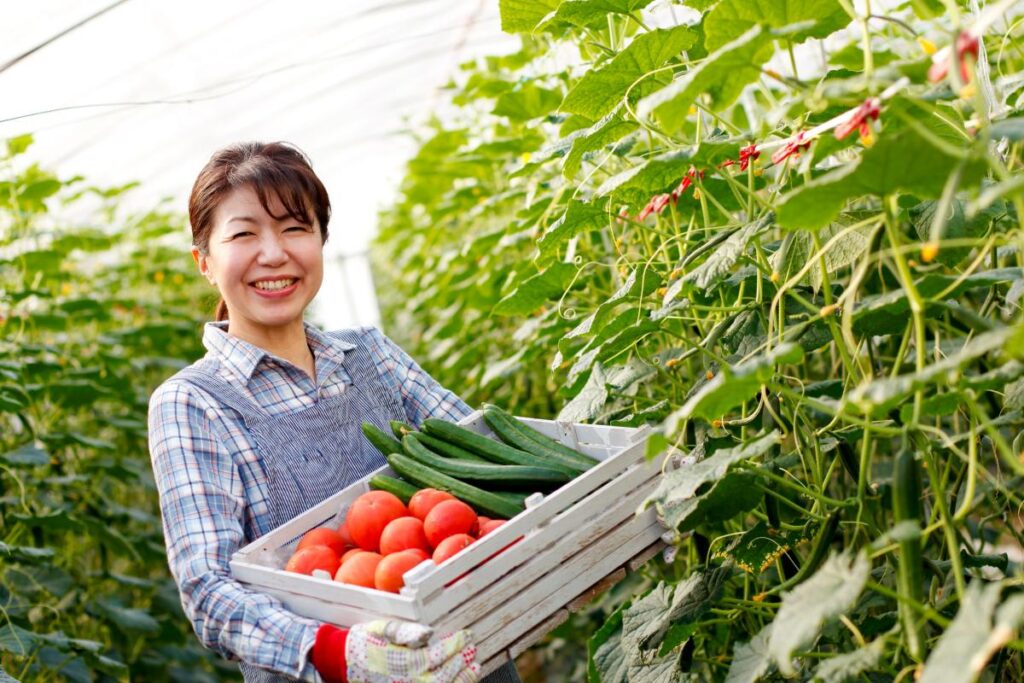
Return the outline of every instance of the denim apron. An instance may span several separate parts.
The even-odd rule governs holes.
[[[272,416],[202,361],[181,371],[178,376],[198,386],[240,414],[269,477],[271,528],[276,528],[387,463],[383,456],[363,435],[361,425],[365,420],[386,431],[390,431],[389,420],[408,420],[400,397],[382,380],[362,339],[354,331],[344,330],[328,335],[353,344],[357,348],[345,351],[344,366],[353,381],[339,395],[316,401],[312,406],[287,414]],[[243,662],[239,666],[246,683],[291,683],[296,679]],[[482,680],[488,683],[520,683],[514,664],[510,662]]]

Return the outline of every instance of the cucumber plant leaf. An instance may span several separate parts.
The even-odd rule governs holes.
[[[738,37],[755,24],[776,29],[801,22],[814,21],[813,25],[790,36],[790,40],[797,43],[810,38],[823,38],[850,23],[851,18],[837,0],[722,0],[710,10],[704,18],[705,46],[710,51],[715,50]]]
[[[578,269],[573,264],[563,263],[558,263],[533,276],[526,279],[513,291],[499,301],[494,307],[491,314],[501,316],[522,315],[531,313],[548,301],[559,297],[564,293],[575,276]]]
[[[774,666],[768,650],[768,645],[773,629],[773,623],[768,623],[748,642],[739,642],[734,646],[733,659],[725,679],[725,683],[754,683],[771,670]]]
[[[560,107],[562,112],[578,114],[593,120],[598,120],[613,110],[629,92],[629,97],[634,101],[667,82],[667,77],[659,75],[652,76],[648,75],[693,45],[696,39],[694,32],[687,26],[677,26],[669,29],[657,29],[638,35],[630,44],[607,63],[586,73],[568,92]]]
[[[560,0],[499,0],[499,12],[502,31],[510,33],[524,33],[532,32],[543,19],[558,7]]]
[[[823,683],[842,683],[855,679],[862,674],[875,669],[884,651],[885,642],[883,638],[878,638],[864,647],[825,660],[814,670],[814,680]]]

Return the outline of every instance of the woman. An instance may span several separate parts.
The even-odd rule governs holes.
[[[472,411],[458,396],[442,387],[375,327],[364,327],[324,333],[303,321],[305,309],[320,289],[330,204],[324,187],[301,152],[285,143],[244,143],[216,152],[196,179],[189,205],[194,261],[221,296],[214,321],[204,326],[206,356],[164,382],[152,395],[149,408],[150,451],[159,493],[170,568],[179,588],[184,609],[203,645],[238,661],[246,681],[387,681],[397,679],[443,683],[476,680],[479,669],[468,632],[456,632],[429,644],[430,630],[414,623],[372,622],[345,630],[296,615],[271,596],[251,591],[232,579],[228,563],[233,552],[386,463],[362,435],[360,425],[365,420],[384,428],[393,418],[418,424],[428,416],[457,420]],[[511,663],[486,680],[519,681]]]

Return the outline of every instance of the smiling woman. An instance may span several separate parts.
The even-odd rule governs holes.
[[[229,563],[232,553],[386,463],[361,432],[364,420],[385,430],[392,419],[420,424],[430,416],[456,420],[472,412],[465,402],[439,384],[375,327],[359,327],[325,333],[304,321],[305,309],[320,289],[330,204],[324,188],[301,151],[282,143],[244,143],[216,152],[196,180],[189,206],[193,233],[193,256],[200,271],[221,294],[215,322],[207,323],[202,338],[208,354],[167,380],[150,397],[149,438],[171,571],[177,582],[185,612],[204,645],[240,662],[246,681],[347,681],[410,679],[433,683],[476,681],[479,670],[469,632],[460,631],[427,643],[427,627],[375,621],[345,630],[296,615],[275,598],[250,590],[230,577]],[[519,681],[511,664],[488,681]]]

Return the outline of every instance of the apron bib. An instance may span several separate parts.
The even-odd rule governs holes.
[[[357,345],[354,349],[345,352],[344,366],[353,382],[339,395],[316,401],[313,405],[291,413],[273,416],[202,362],[181,371],[179,377],[199,386],[225,405],[239,413],[268,475],[270,528],[245,530],[249,542],[297,516],[387,463],[384,457],[363,435],[361,425],[365,420],[390,433],[389,420],[408,420],[401,398],[382,381],[369,353],[355,334],[348,331],[331,335]],[[239,665],[246,683],[290,683],[297,680],[241,661]],[[511,662],[484,679],[488,683],[518,683],[520,679]]]

